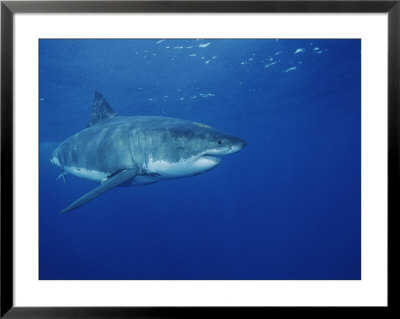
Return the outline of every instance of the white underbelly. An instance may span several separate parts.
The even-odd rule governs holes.
[[[152,173],[156,173],[160,175],[162,180],[163,179],[178,178],[182,177],[191,176],[202,173],[214,167],[219,164],[219,159],[211,157],[202,157],[194,156],[190,158],[186,159],[182,159],[177,162],[170,162],[163,160],[155,160],[150,156],[148,161],[147,166],[145,164],[145,170]]]
[[[132,181],[131,185],[143,185],[155,183],[162,180],[168,179],[172,179],[195,175],[204,172],[218,164],[217,160],[206,158],[199,158],[179,161],[174,163],[160,160],[154,162],[151,157],[148,166],[144,169],[151,175],[137,175]],[[110,175],[110,173],[78,167],[67,166],[63,167],[64,171],[72,175],[100,183],[104,182]]]
[[[78,177],[83,178],[97,182],[101,183],[102,182],[107,179],[108,175],[106,172],[96,171],[98,170],[92,170],[84,168],[74,167],[64,167],[64,171],[68,173]]]
[[[83,168],[73,167],[64,167],[64,171],[72,175],[82,178],[101,183],[107,179],[109,175],[108,173],[95,170],[91,170]],[[139,175],[134,178],[131,185],[142,185],[151,184],[160,181],[161,178],[157,176],[143,176]]]

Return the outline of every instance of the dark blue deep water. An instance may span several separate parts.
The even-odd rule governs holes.
[[[357,40],[320,40],[310,39],[288,40],[150,40],[40,40],[40,202],[39,279],[264,279],[292,280],[317,279],[361,279],[361,42]],[[55,181],[61,170],[49,162],[50,154],[60,142],[84,128],[89,121],[95,90],[101,92],[116,112],[122,115],[156,115],[180,118],[207,124],[248,140],[248,146],[239,153],[225,157],[219,166],[209,172],[195,177],[166,181],[146,186],[116,188],[70,213],[59,215],[59,211],[96,186],[93,182],[67,175],[65,185],[62,179]]]

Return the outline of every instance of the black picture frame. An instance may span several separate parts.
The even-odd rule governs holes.
[[[273,1],[1,1],[1,213],[1,294],[0,298],[1,306],[0,316],[7,318],[152,318],[184,318],[239,315],[248,318],[257,316],[296,312],[296,315],[320,315],[329,312],[336,314],[343,312],[353,311],[388,317],[392,313],[395,303],[392,291],[393,285],[388,279],[388,307],[236,307],[109,307],[14,307],[13,298],[13,21],[15,13],[84,13],[165,12],[181,13],[240,12],[253,13],[260,12],[281,13],[285,12],[340,13],[372,13],[379,12],[388,14],[388,67],[388,151],[388,215],[388,242],[389,278],[393,279],[394,262],[390,255],[394,243],[393,217],[399,210],[398,200],[399,182],[399,154],[400,132],[399,128],[400,76],[400,0],[392,1],[370,1],[366,0],[352,1],[312,1]]]

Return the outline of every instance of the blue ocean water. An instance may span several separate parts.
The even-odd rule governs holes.
[[[99,279],[112,280],[159,279],[281,280],[336,279],[353,280],[361,279],[361,40],[298,39],[294,40],[233,40],[199,39],[175,40],[44,40],[40,42],[40,87],[39,256],[39,279]],[[89,121],[95,90],[101,92],[117,113],[123,115],[156,115],[180,118],[207,124],[248,140],[248,146],[239,153],[225,157],[217,168],[199,176],[162,182],[148,186],[116,188],[72,212],[61,215],[56,213],[97,185],[92,182],[69,175],[56,181],[61,170],[49,162],[50,155],[60,142],[84,128]]]

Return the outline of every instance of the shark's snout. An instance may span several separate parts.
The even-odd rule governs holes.
[[[239,138],[237,138],[234,143],[230,146],[230,154],[232,154],[238,152],[244,148],[248,144],[246,140]]]

